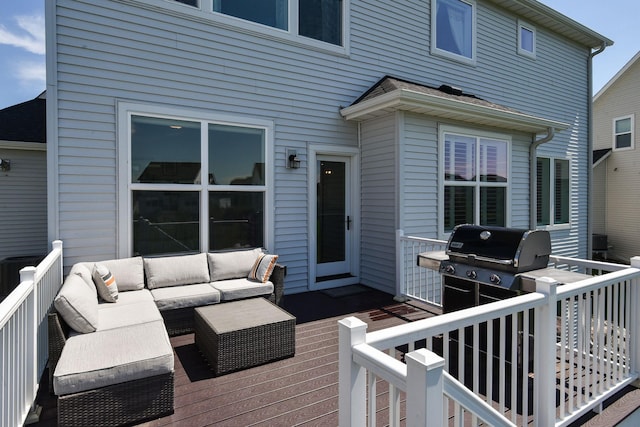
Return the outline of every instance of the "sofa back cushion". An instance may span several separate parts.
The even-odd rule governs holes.
[[[143,261],[142,257],[130,257],[132,258],[114,259],[99,262],[107,267],[117,282],[118,287],[118,291],[131,291],[144,289],[145,279]],[[90,269],[93,270],[93,264],[92,262]]]
[[[87,263],[75,263],[69,272],[69,275],[76,275],[82,278],[94,295],[97,297],[97,289],[93,281],[91,268],[88,267]]]
[[[257,249],[214,253],[208,253],[209,268],[212,282],[222,280],[242,278],[246,278],[249,274],[257,258],[263,251],[259,248],[255,248]]]
[[[208,283],[210,279],[206,256],[205,252],[200,254],[152,258],[144,258],[144,268],[147,280],[147,287],[150,289],[180,285]]]
[[[71,328],[80,333],[88,333],[96,331],[98,327],[98,302],[97,297],[89,288],[82,278],[78,275],[74,274],[70,274],[66,279],[54,300],[54,305],[59,314]]]

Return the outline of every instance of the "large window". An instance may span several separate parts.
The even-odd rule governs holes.
[[[145,255],[222,250],[228,249],[266,246],[265,214],[267,200],[267,181],[266,176],[268,127],[255,125],[231,124],[202,119],[188,119],[154,115],[132,113],[127,115],[130,163],[128,183],[132,251],[134,255]]]
[[[443,55],[455,59],[471,62],[475,61],[475,9],[476,5],[474,0],[432,0],[432,53]]]
[[[508,167],[509,140],[489,135],[484,136],[456,132],[443,129],[441,133],[443,160],[444,185],[443,216],[444,232],[449,232],[458,224],[471,223],[484,225],[507,226],[509,172]]]
[[[282,30],[290,31],[301,36],[340,46],[343,44],[343,19],[346,0],[213,0],[213,11]]]
[[[569,160],[564,159],[542,158],[537,158],[537,175],[536,179],[537,191],[537,225],[543,227],[570,224],[570,164]]]
[[[633,136],[634,120],[634,116],[624,116],[626,117],[615,118],[613,121],[613,127],[614,133],[613,138],[614,150],[634,149],[634,140]]]

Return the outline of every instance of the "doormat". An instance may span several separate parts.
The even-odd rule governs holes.
[[[370,289],[361,285],[351,285],[329,289],[323,290],[321,292],[332,298],[336,298],[354,295],[366,292]]]

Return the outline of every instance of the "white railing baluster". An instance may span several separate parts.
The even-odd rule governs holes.
[[[368,384],[368,426],[375,426],[377,423],[377,416],[376,418],[377,410],[377,376],[372,372],[367,372]]]
[[[396,348],[406,346],[407,354],[416,352],[415,343],[425,340],[427,349],[416,350],[429,353],[434,347],[442,354],[444,385],[436,411],[443,417],[441,425],[520,425],[567,425],[637,378],[640,365],[640,332],[634,330],[640,319],[637,313],[640,302],[639,282],[640,268],[551,256],[551,260],[559,268],[583,272],[600,271],[604,274],[558,287],[551,279],[538,279],[540,291],[497,302],[365,334],[362,344],[355,345],[346,358],[372,373],[377,380],[389,382],[390,415],[389,425],[398,423],[394,412],[403,409],[393,396],[394,392],[407,391],[407,399],[404,403],[407,416],[406,425],[413,425],[414,416],[409,409],[409,401],[415,397],[407,385],[411,375],[407,376],[408,367],[397,358]],[[433,301],[441,284],[425,269],[415,271],[417,254],[436,247],[423,245],[422,239],[399,235],[398,239],[404,245],[402,261],[397,264],[407,270],[401,274],[409,285],[405,291]],[[355,397],[343,398],[344,382],[341,371],[341,421],[344,401],[351,402]],[[559,378],[562,399],[557,408],[555,398]],[[458,380],[447,377],[450,369],[458,370]],[[464,384],[465,376],[474,379],[468,390]],[[487,377],[480,382],[476,374],[483,369]],[[363,413],[365,418],[375,419],[375,415],[367,414],[365,401]],[[481,355],[486,343],[486,362],[481,364]],[[368,396],[364,393],[364,400],[375,400],[375,392]],[[346,389],[352,391],[352,381],[348,379]],[[503,418],[507,410],[511,411],[510,420]],[[531,358],[534,364],[533,371],[529,366]],[[370,383],[368,389],[375,389],[376,385]],[[535,322],[535,329],[530,328],[530,322]],[[556,379],[556,367],[561,369]],[[528,386],[533,377],[533,388]],[[422,425],[431,425],[427,419]],[[425,281],[432,284],[424,288]]]

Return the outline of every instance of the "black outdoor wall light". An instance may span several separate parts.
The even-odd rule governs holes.
[[[0,170],[4,172],[7,172],[11,170],[11,164],[10,160],[6,159],[0,159]]]
[[[285,151],[286,163],[286,167],[292,169],[298,169],[300,166],[300,161],[295,150],[287,148]]]

